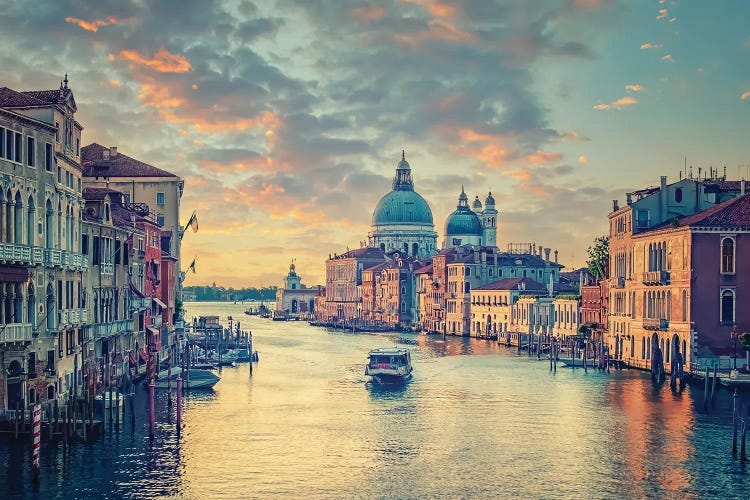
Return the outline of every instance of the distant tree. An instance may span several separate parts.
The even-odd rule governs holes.
[[[597,281],[606,278],[606,271],[609,260],[609,238],[606,236],[599,236],[594,241],[592,245],[588,247],[587,254],[589,258],[587,261],[588,269]]]

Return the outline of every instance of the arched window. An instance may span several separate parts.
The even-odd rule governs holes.
[[[734,291],[730,290],[724,290],[721,295],[721,324],[734,324],[735,316],[735,296]]]
[[[676,204],[677,203],[681,203],[683,196],[682,190],[681,188],[677,188],[675,191],[674,196]]]
[[[413,243],[412,246],[412,255],[413,257],[417,257],[419,252],[419,248],[417,243]]]
[[[35,206],[34,201],[32,196],[29,196],[27,205],[27,243],[30,247],[35,245],[35,227],[36,225],[34,220],[35,218]]]
[[[14,240],[16,244],[23,244],[23,204],[20,193],[17,191],[15,200],[14,223]]]
[[[55,307],[55,300],[53,288],[51,284],[48,284],[46,292],[46,311],[45,309],[47,328],[49,330],[55,330],[55,319],[57,315],[57,311],[54,311]]]
[[[642,337],[642,348],[641,359],[646,359],[646,344],[645,337]]]
[[[471,289],[471,286],[469,282],[465,282],[465,292],[463,293],[470,293]]]
[[[735,243],[733,238],[728,237],[721,240],[721,273],[732,274],[735,272]]]

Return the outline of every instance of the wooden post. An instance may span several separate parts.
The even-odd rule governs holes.
[[[704,399],[703,403],[704,409],[706,409],[708,405],[709,389],[709,368],[710,367],[706,366],[704,384]]]
[[[83,435],[83,440],[87,442],[87,427],[86,423],[87,413],[87,407],[88,399],[85,395],[82,402],[81,420],[81,424]]]
[[[735,457],[737,453],[737,439],[739,418],[738,417],[737,400],[738,396],[736,387],[733,396],[733,412],[732,416],[733,426],[733,436],[732,453]]]
[[[55,430],[59,432],[59,407],[58,400],[59,399],[55,398],[54,403],[54,422]]]
[[[68,434],[67,433],[67,417],[68,407],[69,406],[65,405],[64,411],[62,414],[62,422],[61,420],[62,427],[62,431],[63,441],[64,447],[67,447]]]
[[[748,424],[747,420],[747,416],[742,418],[742,438],[740,456],[740,461],[745,462],[747,458],[746,453],[746,446],[747,424]]]
[[[168,361],[168,375],[167,379],[168,393],[168,406],[170,409],[172,405],[171,394],[171,381],[172,363],[172,359],[171,354],[170,352],[170,357]]]
[[[155,418],[154,397],[154,391],[155,387],[153,377],[149,381],[149,391],[148,395],[149,399],[149,437],[151,441],[153,441],[154,435]]]
[[[587,373],[587,350],[588,344],[587,340],[584,340],[583,360],[584,372]]]
[[[711,404],[713,405],[715,392],[717,383],[717,366],[714,362],[713,380],[712,383],[710,399]]]
[[[31,406],[32,416],[31,421],[32,425],[31,429],[32,443],[32,476],[34,484],[39,483],[39,456],[41,436],[41,405],[35,404]]]
[[[19,416],[20,406],[20,402],[16,402],[16,411],[14,416],[15,430],[15,439],[18,439],[19,431],[19,426],[20,420]]]
[[[47,406],[48,433],[50,443],[52,441],[53,435],[53,405],[51,401],[48,401]]]
[[[177,432],[178,436],[180,435],[182,423],[182,377],[178,374],[176,382],[177,386],[176,389],[177,395],[176,393],[177,415]]]

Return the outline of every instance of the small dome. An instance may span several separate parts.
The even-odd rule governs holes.
[[[491,192],[492,191],[490,191],[485,201],[485,205],[488,206],[492,205],[493,207],[495,204],[495,200]]]
[[[476,196],[475,199],[472,204],[472,208],[481,210],[482,208],[482,204],[478,196]]]
[[[477,215],[467,207],[459,207],[449,216],[446,222],[445,231],[445,236],[483,236],[483,231],[482,224]]]
[[[459,198],[459,204],[463,203],[464,204],[468,205],[468,196],[465,194],[463,186],[462,185],[462,190],[460,195]]]

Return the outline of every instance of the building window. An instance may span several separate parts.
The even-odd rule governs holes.
[[[157,192],[156,195],[156,201],[157,205],[162,206],[166,205],[165,204],[165,193],[163,192]]]
[[[6,130],[5,136],[6,138],[5,158],[13,162],[14,158],[13,150],[14,148],[14,132],[11,130]]]
[[[735,242],[733,238],[727,237],[721,240],[721,273],[726,274],[735,274]]]
[[[647,210],[638,210],[637,213],[637,228],[646,228],[648,227],[649,217],[649,211]]]
[[[675,191],[674,195],[675,199],[675,202],[680,203],[681,203],[683,196],[682,190],[681,188],[677,188]]]
[[[23,141],[23,136],[19,133],[15,133],[15,161],[18,163],[22,163]]]
[[[26,153],[27,161],[27,165],[31,167],[35,167],[35,139],[32,137],[27,137],[27,155]]]
[[[733,290],[724,290],[721,294],[721,324],[727,325],[734,324],[735,314],[735,294]]]
[[[53,151],[51,143],[45,143],[45,169],[49,172],[53,172]]]
[[[6,156],[6,142],[5,129],[1,127],[0,128],[0,158],[5,158]]]
[[[158,214],[157,217],[157,224],[164,227],[165,219],[163,214]]]
[[[79,156],[80,154],[80,140],[78,139],[76,139],[76,156]]]

